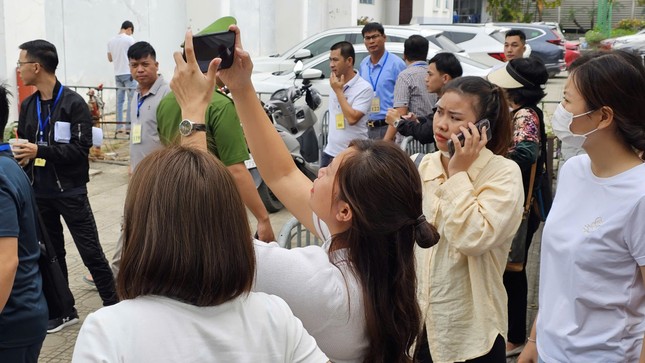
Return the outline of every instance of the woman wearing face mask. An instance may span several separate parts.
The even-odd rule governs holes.
[[[505,342],[507,326],[507,300],[502,277],[505,269],[510,246],[522,216],[523,190],[520,170],[515,162],[504,157],[511,141],[512,131],[510,114],[502,89],[479,77],[463,77],[451,81],[445,87],[433,119],[434,138],[440,152],[426,155],[419,166],[424,192],[423,200],[424,212],[430,222],[439,227],[440,239],[438,244],[430,250],[417,250],[418,296],[427,332],[418,343],[417,358],[419,362],[505,362]],[[483,118],[490,121],[492,138],[488,140],[485,129],[480,133],[474,124]],[[448,143],[451,139],[456,153],[451,157]],[[462,147],[457,136],[461,133],[465,135]]]
[[[645,121],[643,117],[645,94],[645,68],[637,56],[609,53],[588,59],[571,73],[564,89],[564,98],[552,117],[553,130],[563,143],[584,148],[587,154],[570,158],[560,171],[557,193],[545,225],[542,241],[539,298],[540,310],[527,344],[520,358],[520,362],[554,361],[599,362],[627,362],[644,361],[643,340],[645,329],[645,168],[641,153],[645,148]]]
[[[512,109],[513,123],[513,140],[507,156],[518,164],[522,173],[525,198],[530,198],[541,183],[549,184],[548,175],[545,171],[546,159],[546,135],[542,110],[536,105],[545,95],[543,88],[548,79],[548,72],[541,60],[533,58],[520,58],[511,60],[506,66],[490,73],[487,78],[493,83],[505,89],[508,101]],[[504,283],[508,297],[508,306],[509,322],[508,327],[507,356],[519,355],[526,340],[527,284],[527,278],[525,268],[520,271],[505,271],[504,276]],[[530,207],[528,219],[528,228],[525,241],[524,268],[532,238],[540,223],[540,218],[535,209]],[[530,191],[532,167],[535,163],[534,189]]]

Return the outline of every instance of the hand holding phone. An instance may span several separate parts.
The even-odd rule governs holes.
[[[218,69],[226,69],[231,67],[233,63],[235,52],[235,32],[231,31],[223,31],[225,32],[220,32],[202,35],[197,35],[193,36],[193,45],[196,59],[201,71],[205,74],[208,70],[208,67],[211,61],[215,58],[221,58],[222,60]],[[186,60],[185,50],[182,57]]]
[[[484,127],[486,128],[485,132],[486,132],[487,139],[489,142],[492,138],[492,132],[489,119],[483,119],[474,124],[480,133],[481,134]],[[453,142],[451,139],[447,141],[448,150],[451,158],[455,152],[455,147]],[[457,136],[462,147],[464,146],[465,138],[464,133],[459,133]]]

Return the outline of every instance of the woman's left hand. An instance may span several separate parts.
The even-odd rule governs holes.
[[[481,134],[475,125],[471,122],[468,123],[468,128],[462,126],[460,129],[464,136],[464,144],[462,147],[456,134],[451,135],[451,139],[454,143],[455,153],[451,158],[448,164],[448,177],[453,175],[462,171],[467,171],[468,169],[478,157],[480,152],[485,146],[488,141],[486,133],[486,128],[484,127]]]
[[[205,76],[201,71],[196,60],[192,38],[192,31],[187,31],[185,37],[184,49],[186,56],[186,60],[184,60],[181,52],[175,52],[173,55],[176,65],[173,77],[170,83],[170,87],[176,96],[177,101],[181,108],[183,117],[188,118],[195,122],[204,123],[204,114],[216,86],[215,82],[217,69],[221,62],[221,58],[215,58],[209,65],[208,71]]]

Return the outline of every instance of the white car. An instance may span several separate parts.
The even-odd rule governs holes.
[[[324,31],[314,35],[304,40],[283,53],[264,57],[257,57],[253,59],[254,65],[254,72],[265,72],[288,71],[293,70],[297,54],[304,49],[310,50],[312,58],[329,51],[330,47],[334,44],[341,41],[347,41],[355,45],[363,45],[362,26],[351,27],[337,28]],[[438,51],[442,50],[457,53],[465,53],[463,49],[456,45],[438,30],[423,29],[411,26],[384,26],[386,38],[386,42],[399,43],[404,43],[411,35],[418,34],[423,36],[430,41],[429,48],[432,51]],[[310,60],[303,60],[305,64]]]
[[[451,40],[468,53],[470,58],[490,66],[495,66],[501,64],[505,60],[504,49],[505,34],[510,28],[496,26],[489,24],[458,24],[423,24],[417,26],[423,29],[441,30],[443,35]]]
[[[294,83],[301,84],[302,80],[297,78],[293,71],[285,71],[283,72],[265,72],[252,74],[252,81],[256,91],[262,100],[267,100],[272,93],[280,89],[291,87]],[[328,107],[328,96],[331,92],[331,88],[329,82],[330,69],[329,62],[329,50],[311,59],[304,64],[303,71],[310,69],[316,69],[322,72],[321,78],[312,80],[312,85],[323,97],[323,101],[320,107],[316,111],[316,115],[318,116],[319,124]],[[473,60],[460,54],[456,54],[462,66],[464,76],[477,76],[484,77],[490,72],[491,67]],[[355,68],[357,68],[361,61],[370,54],[364,45],[355,45]],[[404,43],[386,43],[385,48],[390,52],[400,57],[403,57]],[[429,50],[427,58],[430,59],[440,51],[433,50]]]

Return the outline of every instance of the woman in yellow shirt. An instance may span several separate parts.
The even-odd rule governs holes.
[[[479,77],[461,77],[445,85],[443,96],[438,102],[433,121],[434,136],[439,152],[425,156],[418,167],[423,183],[423,211],[429,222],[438,227],[441,238],[434,248],[427,250],[417,249],[418,298],[424,319],[426,335],[418,342],[417,359],[421,362],[505,362],[505,344],[507,325],[507,300],[503,282],[503,276],[512,239],[521,221],[523,201],[522,176],[516,163],[504,157],[512,136],[511,118],[503,92],[500,88]],[[475,123],[483,118],[490,121],[492,137],[487,139],[485,127],[480,133]],[[454,156],[449,151],[449,140],[454,144]],[[463,147],[458,137],[461,132],[464,136]]]

